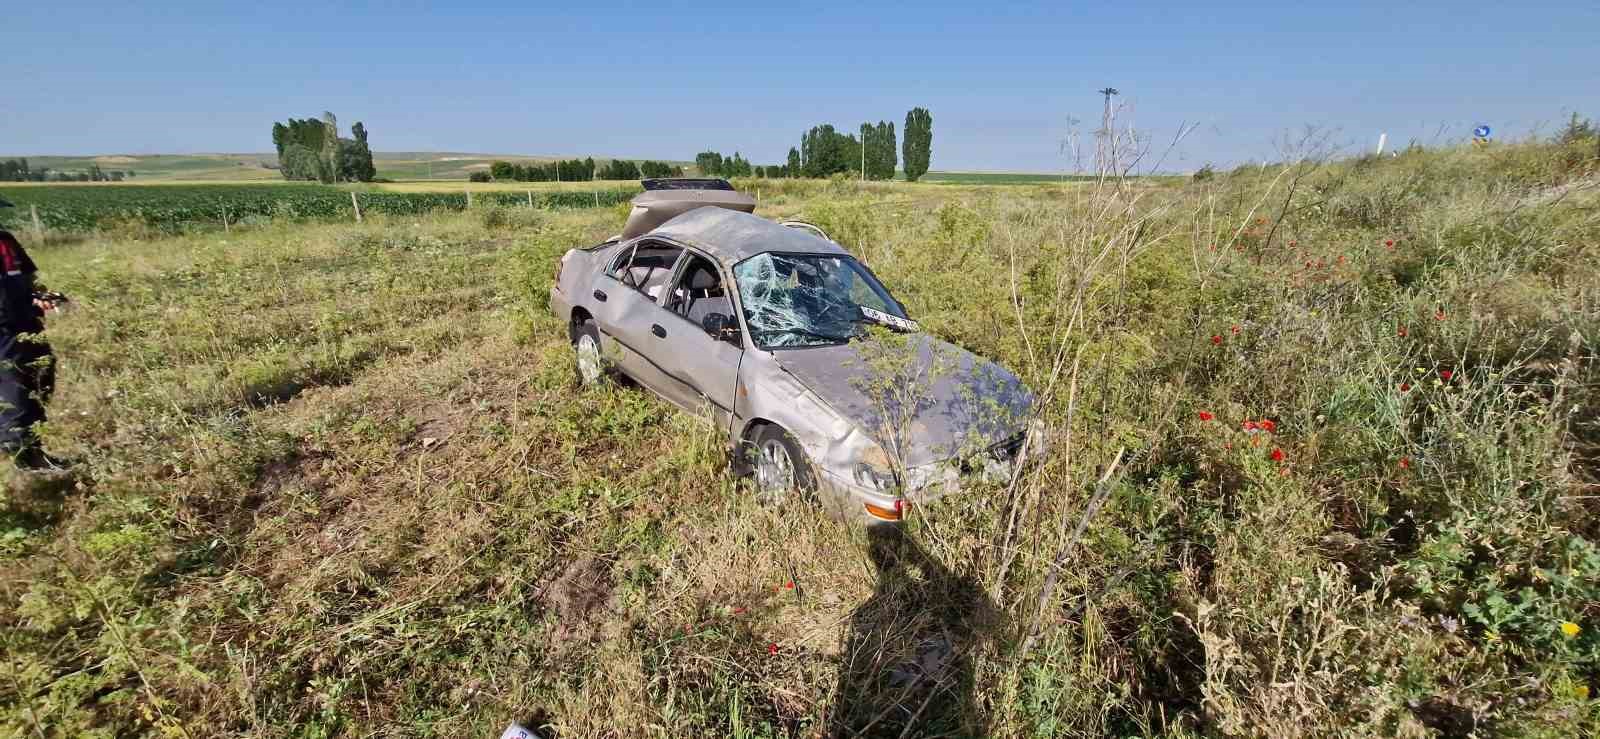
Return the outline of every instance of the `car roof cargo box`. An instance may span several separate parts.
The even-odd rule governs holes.
[[[754,198],[733,190],[725,180],[645,180],[647,191],[632,199],[632,208],[620,237],[624,239],[634,238],[649,232],[672,218],[700,207],[717,207],[752,214],[756,204]],[[650,185],[664,182],[682,183],[693,182],[704,186],[687,189],[672,186],[650,189]],[[720,183],[723,187],[712,189],[712,183]]]

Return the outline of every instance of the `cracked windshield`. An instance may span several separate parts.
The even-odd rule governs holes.
[[[847,342],[865,323],[877,323],[899,329],[914,328],[899,305],[876,280],[852,259],[833,255],[800,255],[767,253],[749,258],[734,267],[734,274],[752,339],[762,348],[817,346]]]

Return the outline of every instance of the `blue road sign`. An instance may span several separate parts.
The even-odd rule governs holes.
[[[1479,125],[1473,130],[1473,135],[1478,138],[1488,138],[1491,133],[1491,128],[1487,125]]]

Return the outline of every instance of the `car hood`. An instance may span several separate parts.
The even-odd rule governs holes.
[[[952,344],[921,334],[888,338],[867,338],[840,345],[774,350],[775,361],[844,418],[860,427],[892,456],[898,454],[907,469],[982,449],[1013,437],[1024,430],[1033,401],[1032,393],[1008,370]]]

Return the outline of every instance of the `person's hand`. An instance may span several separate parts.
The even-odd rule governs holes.
[[[32,302],[36,308],[43,312],[55,312],[60,310],[60,306],[58,302],[35,298]]]

